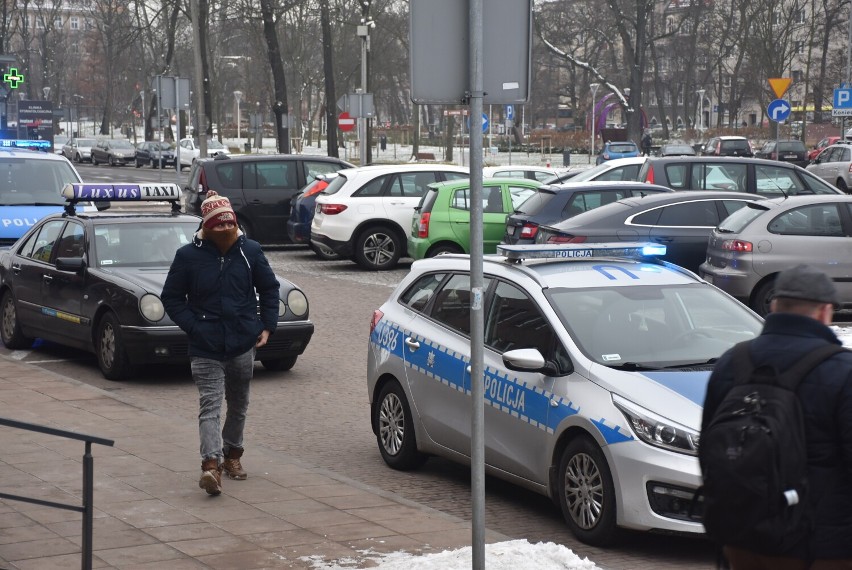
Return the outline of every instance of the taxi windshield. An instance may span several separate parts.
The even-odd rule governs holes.
[[[580,349],[594,361],[607,366],[630,370],[662,369],[711,364],[728,349],[738,342],[755,338],[760,332],[763,321],[738,302],[711,286],[701,283],[680,285],[597,288],[552,288],[546,293],[552,306]]]
[[[50,205],[63,206],[66,200],[59,194],[65,184],[81,182],[72,166],[67,161],[55,160],[40,160],[31,158],[5,157],[0,159],[0,206],[23,205]]]
[[[191,242],[198,227],[198,220],[169,220],[168,221],[101,224],[95,226],[94,232],[96,265],[103,268],[112,267],[169,267],[178,248]]]

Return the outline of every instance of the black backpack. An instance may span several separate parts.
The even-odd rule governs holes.
[[[770,366],[754,367],[749,351],[750,341],[737,344],[733,350],[734,387],[730,390],[700,436],[699,457],[704,483],[696,496],[703,496],[703,523],[709,537],[720,544],[741,547],[766,554],[783,554],[808,534],[812,526],[807,506],[807,450],[802,409],[795,390],[812,369],[832,355],[845,350],[842,346],[830,344],[813,351],[782,373]]]

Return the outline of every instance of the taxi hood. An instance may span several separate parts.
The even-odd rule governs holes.
[[[100,269],[136,285],[151,293],[160,296],[169,270],[169,266],[147,267],[115,267],[105,266]]]
[[[628,372],[614,369],[595,363],[590,370],[592,381],[609,391],[622,397],[658,415],[696,431],[700,430],[704,399],[711,371],[686,368],[682,369]]]

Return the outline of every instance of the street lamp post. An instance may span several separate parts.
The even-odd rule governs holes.
[[[241,138],[241,126],[240,103],[243,94],[241,91],[237,90],[233,92],[236,101],[237,111],[236,115],[237,125],[237,139],[240,140]]]
[[[590,87],[592,95],[591,126],[591,131],[590,150],[589,159],[590,165],[594,154],[595,146],[595,103],[596,93],[599,87],[599,83],[591,83]]]
[[[700,89],[696,92],[699,94],[699,131],[703,136],[703,106],[705,89]]]

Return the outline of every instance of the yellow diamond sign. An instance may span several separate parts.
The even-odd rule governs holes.
[[[769,78],[768,81],[775,94],[778,99],[782,98],[784,94],[787,90],[791,82],[791,78]]]

